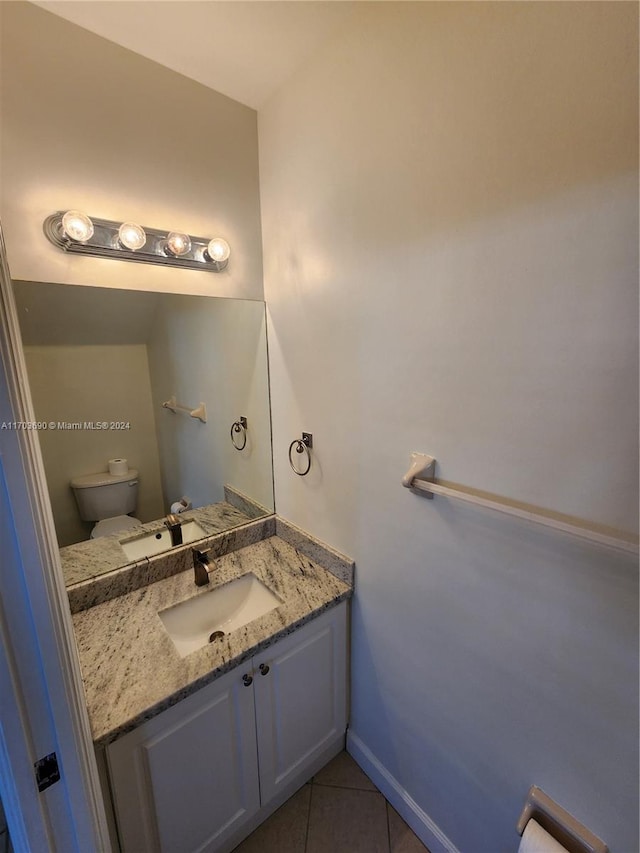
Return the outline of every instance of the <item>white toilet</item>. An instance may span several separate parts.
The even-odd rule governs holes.
[[[91,539],[135,529],[141,525],[141,521],[127,514],[135,511],[138,493],[138,473],[136,469],[129,469],[125,475],[113,475],[108,472],[86,475],[73,479],[70,484],[74,492],[81,519],[85,521],[97,521],[90,534]]]

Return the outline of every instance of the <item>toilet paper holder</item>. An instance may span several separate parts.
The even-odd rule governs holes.
[[[525,804],[517,825],[518,834],[522,835],[529,820],[533,819],[571,853],[609,853],[608,846],[568,812],[548,796],[543,790],[536,786],[532,786],[529,790]]]

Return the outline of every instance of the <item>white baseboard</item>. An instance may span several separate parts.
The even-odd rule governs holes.
[[[357,735],[348,729],[347,736],[347,751],[424,844],[433,853],[459,853],[456,847],[379,761]]]

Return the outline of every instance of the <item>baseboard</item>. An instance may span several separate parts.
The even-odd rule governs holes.
[[[433,853],[460,853],[455,846],[373,754],[357,735],[348,729],[347,736],[347,751],[424,844]]]

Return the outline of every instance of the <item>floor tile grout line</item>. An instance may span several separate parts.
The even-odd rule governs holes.
[[[385,799],[385,809],[386,813],[387,831],[388,847],[389,853],[391,853],[390,825],[389,802]]]
[[[309,801],[307,813],[307,821],[305,837],[304,853],[307,853],[309,838],[310,821],[311,807],[313,794],[314,782],[312,777],[310,784]]]
[[[322,787],[329,787],[338,789],[343,790],[356,790],[369,793],[382,793],[377,789],[365,788],[343,785],[327,783],[319,782],[321,783],[315,782],[312,784]]]

